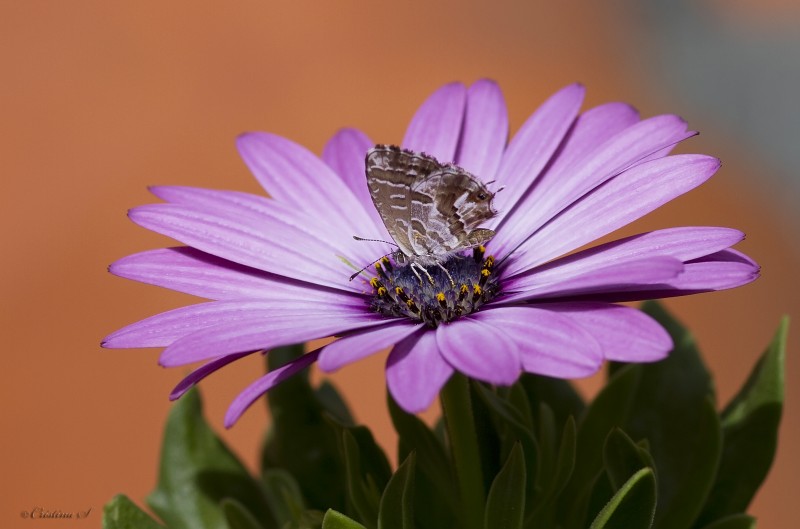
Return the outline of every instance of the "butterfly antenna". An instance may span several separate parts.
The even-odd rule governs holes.
[[[376,263],[389,256],[393,254],[389,253],[382,256],[377,259],[364,267],[349,277],[349,281],[351,281],[357,277],[359,275],[365,270]],[[364,240],[371,240],[369,239],[361,239]],[[379,242],[385,242],[383,241],[376,241]],[[358,237],[357,240],[359,240]]]
[[[380,242],[398,247],[399,247],[396,243],[377,239],[370,239],[364,238],[357,236],[354,235],[353,238],[358,241],[373,242]]]
[[[490,180],[492,181],[485,182],[484,185],[487,186],[487,187],[496,182],[496,180]],[[501,186],[493,192],[496,193],[494,194],[498,193],[504,189],[505,189],[505,186]]]

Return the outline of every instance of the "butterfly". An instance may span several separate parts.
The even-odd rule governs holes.
[[[366,154],[366,179],[372,200],[386,228],[399,249],[396,256],[409,262],[415,275],[419,269],[433,282],[424,266],[438,266],[447,272],[442,263],[456,253],[485,244],[496,232],[477,226],[498,214],[492,207],[493,195],[481,181],[465,170],[453,164],[442,164],[433,157],[394,146],[377,145]]]

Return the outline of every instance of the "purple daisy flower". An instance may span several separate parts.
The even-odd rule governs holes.
[[[245,162],[272,199],[239,192],[180,187],[154,187],[151,192],[166,202],[133,208],[129,217],[141,226],[176,239],[187,246],[148,251],[123,258],[109,267],[113,274],[213,300],[159,314],[123,328],[104,339],[105,348],[165,347],[159,362],[165,367],[207,362],[187,376],[170,395],[175,399],[209,374],[242,357],[279,346],[332,336],[339,339],[259,378],[234,400],[224,420],[229,428],[250,404],[278,383],[315,362],[329,372],[393,345],[386,367],[387,386],[399,405],[410,413],[426,410],[454,371],[492,384],[511,385],[523,371],[561,378],[583,377],[598,371],[603,361],[648,362],[662,359],[673,346],[667,333],[643,312],[615,303],[727,289],[748,283],[758,277],[759,265],[731,247],[745,237],[737,230],[715,227],[680,227],[649,232],[578,251],[583,246],[635,220],[707,180],[720,166],[718,159],[702,155],[668,155],[676,144],[696,134],[677,115],[663,115],[643,120],[626,104],[610,103],[579,113],[585,89],[576,83],[557,92],[529,118],[509,143],[506,104],[496,83],[482,79],[468,88],[458,82],[440,88],[420,107],[409,126],[401,146],[456,164],[500,191],[493,200],[498,214],[481,226],[497,232],[487,244],[441,263],[453,280],[429,266],[435,285],[409,279],[408,266],[383,258],[375,276],[348,280],[355,270],[391,251],[385,243],[354,241],[353,236],[392,241],[371,199],[365,177],[365,154],[375,143],[357,129],[341,129],[326,145],[321,159],[288,139],[262,132],[241,135],[237,144]]]

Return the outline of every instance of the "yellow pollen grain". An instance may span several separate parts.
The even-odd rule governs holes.
[[[481,295],[482,291],[481,287],[479,285],[475,284],[474,286],[473,284],[473,291],[475,295]]]
[[[490,268],[493,266],[494,262],[494,257],[490,255],[490,256],[487,257],[485,261],[485,267]]]
[[[481,245],[480,245],[477,247],[480,253],[484,253],[486,249],[485,246]]]
[[[377,294],[380,296],[385,296],[387,293],[388,292],[386,288],[382,286],[377,289]]]
[[[468,287],[466,284],[462,284],[460,288],[460,293],[462,294],[466,294],[468,291]]]
[[[492,273],[487,268],[485,268],[481,270],[481,274],[483,277],[487,277]]]
[[[395,290],[396,294],[400,295],[403,294],[403,290],[401,286],[400,288],[399,286],[395,288]]]
[[[408,299],[406,302],[406,303],[409,308],[413,308],[415,304],[413,300],[412,299]]]
[[[377,288],[380,286],[380,282],[379,278],[375,277],[374,277],[370,280],[370,284],[373,288]]]
[[[439,292],[436,296],[437,301],[441,302],[445,301],[445,296],[443,292]]]

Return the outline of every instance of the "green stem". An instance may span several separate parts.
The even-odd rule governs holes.
[[[462,375],[455,373],[440,392],[440,397],[457,478],[462,506],[462,526],[466,529],[479,529],[483,527],[485,499],[481,464],[468,380]]]

